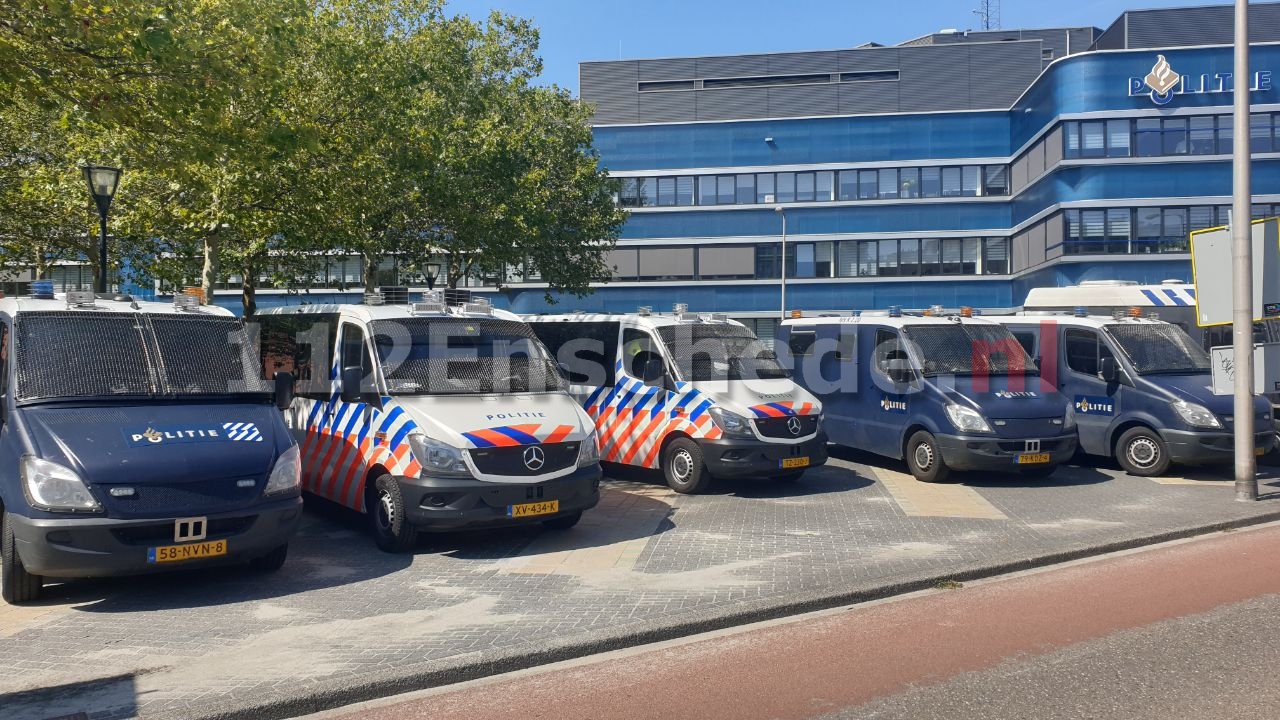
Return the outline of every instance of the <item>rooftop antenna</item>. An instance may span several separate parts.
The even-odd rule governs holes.
[[[1000,0],[980,0],[979,7],[972,12],[981,18],[983,30],[995,30],[1000,28],[1001,22],[1001,17]]]

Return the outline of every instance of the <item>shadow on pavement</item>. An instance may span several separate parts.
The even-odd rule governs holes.
[[[955,472],[950,481],[972,487],[1001,488],[1037,488],[1081,486],[1098,484],[1114,481],[1114,477],[1094,468],[1066,465],[1057,467],[1054,473],[1046,477],[1038,478],[1024,476],[1015,472],[1003,473]]]
[[[0,695],[0,715],[7,720],[44,720],[55,719],[76,720],[93,718],[104,720],[135,717],[138,711],[135,675],[130,673],[81,682],[59,685]]]

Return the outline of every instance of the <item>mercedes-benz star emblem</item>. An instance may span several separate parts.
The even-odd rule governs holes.
[[[523,454],[523,461],[525,465],[529,470],[534,471],[540,470],[545,464],[545,455],[542,449],[537,445],[527,447]]]
[[[798,417],[792,416],[787,421],[786,425],[791,434],[797,436],[802,432],[802,425],[800,420]]]

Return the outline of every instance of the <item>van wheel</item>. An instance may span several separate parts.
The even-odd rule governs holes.
[[[381,550],[391,553],[402,553],[413,549],[416,544],[418,531],[408,520],[404,501],[398,484],[390,474],[378,477],[371,491],[367,509],[370,518],[375,542]]]
[[[687,438],[678,438],[670,443],[663,457],[663,470],[668,486],[678,493],[691,494],[705,491],[710,483],[711,477],[705,465],[701,450],[696,443]]]
[[[274,549],[267,554],[263,556],[255,558],[249,561],[249,565],[253,570],[261,572],[275,572],[282,568],[287,558],[288,544],[286,543]]]
[[[1142,477],[1153,477],[1165,474],[1170,466],[1170,461],[1167,445],[1153,429],[1142,426],[1129,429],[1121,435],[1116,445],[1115,454],[1122,468],[1129,474]]]
[[[950,473],[950,469],[945,464],[935,438],[931,433],[921,430],[912,435],[907,445],[906,462],[911,473],[918,481],[932,483],[945,481]]]
[[[43,584],[43,577],[26,572],[17,551],[9,512],[0,515],[0,595],[7,603],[16,604],[34,601],[39,598]]]
[[[583,512],[579,511],[572,514],[547,520],[543,522],[544,527],[549,530],[560,531],[569,529],[575,526],[581,518]]]

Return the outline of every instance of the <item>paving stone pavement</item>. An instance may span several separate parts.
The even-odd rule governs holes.
[[[1280,478],[1264,467],[1262,502],[1237,504],[1222,472],[1196,471],[1168,483],[1130,477],[1104,464],[1064,468],[1047,480],[959,473],[954,484],[921,489],[897,463],[836,450],[831,463],[788,485],[761,481],[720,482],[707,495],[679,496],[651,480],[609,480],[604,485],[601,504],[570,532],[550,533],[533,528],[431,537],[414,554],[390,555],[376,551],[359,517],[335,508],[311,506],[284,570],[269,576],[231,568],[132,578],[73,582],[49,588],[49,599],[31,607],[0,606],[0,718],[42,720],[82,713],[87,719],[282,716],[358,699],[350,688],[365,687],[364,695],[412,689],[437,672],[465,669],[473,674],[502,669],[495,659],[525,656],[601,637],[619,637],[791,601],[892,585],[906,578],[961,572],[1280,513]]]

